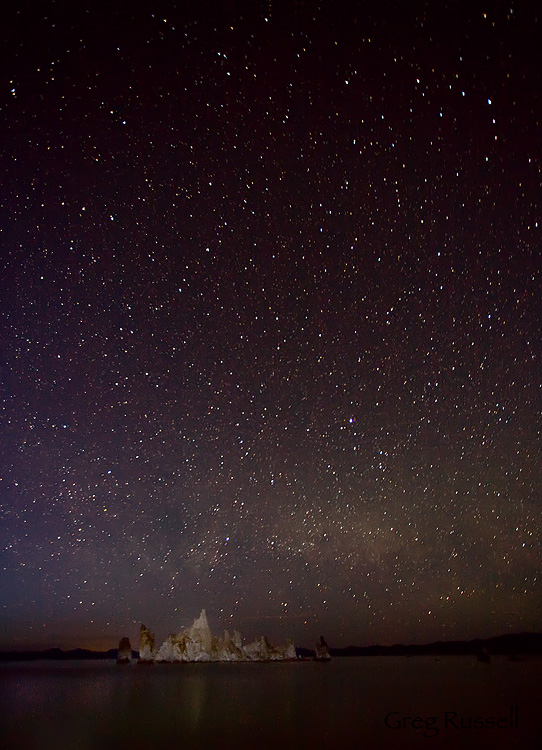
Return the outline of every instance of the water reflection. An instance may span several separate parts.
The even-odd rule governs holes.
[[[424,747],[441,748],[534,747],[537,687],[541,660],[518,662],[495,658],[488,666],[463,657],[447,657],[438,661],[430,657],[369,657],[357,659],[337,659],[330,664],[307,663],[243,664],[168,664],[140,667],[134,665],[119,667],[109,662],[33,663],[18,665],[0,665],[0,704],[2,708],[0,744],[3,748],[43,750],[51,748],[127,748],[141,750],[152,748],[285,748]],[[384,717],[391,711],[410,716],[435,716],[451,710],[473,714],[507,713],[512,705],[520,704],[521,728],[514,730],[466,732],[442,731],[430,741],[416,728],[386,728]]]

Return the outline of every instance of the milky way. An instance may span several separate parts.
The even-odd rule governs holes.
[[[541,114],[540,18],[531,3],[427,2],[274,2],[109,4],[108,10],[54,2],[6,13],[2,35],[1,148],[1,213],[0,646],[110,646],[144,620],[161,638],[187,624],[206,606],[213,632],[226,626],[310,646],[322,631],[332,645],[426,641],[542,629],[540,575]]]

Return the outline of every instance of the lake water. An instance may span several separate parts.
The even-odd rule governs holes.
[[[0,665],[0,747],[9,750],[128,748],[132,750],[203,748],[428,748],[535,748],[542,729],[542,658],[533,658],[518,662],[495,656],[489,664],[478,663],[473,657],[418,657],[337,658],[326,664],[311,662],[290,663],[178,664],[118,666],[109,661],[33,662]],[[510,706],[517,706],[517,728],[456,728],[461,716],[485,719],[510,717]]]

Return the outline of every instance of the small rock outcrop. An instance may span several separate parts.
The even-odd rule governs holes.
[[[490,654],[486,646],[483,646],[478,649],[476,656],[478,661],[486,663],[489,663],[491,660]]]
[[[315,651],[315,660],[320,661],[331,661],[331,655],[327,644],[323,636],[320,636],[320,643],[316,644]]]
[[[138,664],[154,664],[155,648],[155,635],[143,624],[141,624],[140,633],[139,656]]]
[[[130,664],[132,657],[132,650],[130,641],[128,637],[123,637],[119,643],[117,659],[117,664]]]

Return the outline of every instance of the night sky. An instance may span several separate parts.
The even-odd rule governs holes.
[[[0,166],[0,348],[0,647],[114,647],[123,634],[136,639],[141,620],[163,640],[206,609],[213,632],[236,627],[246,634],[311,646],[322,632],[331,645],[413,642],[542,630],[541,548],[541,359],[542,101],[541,14],[537,3],[464,1],[194,2],[16,3],[1,11]]]

